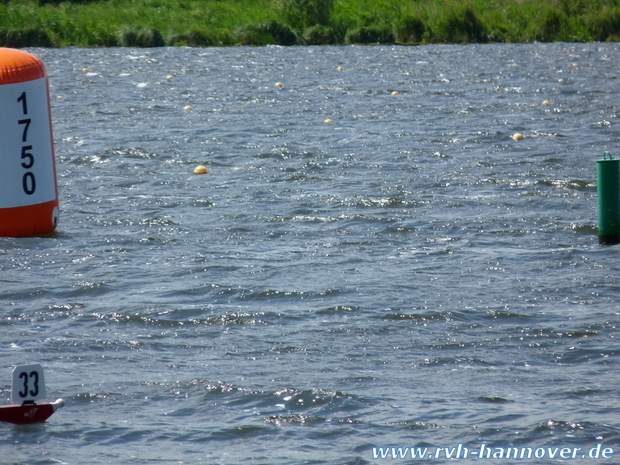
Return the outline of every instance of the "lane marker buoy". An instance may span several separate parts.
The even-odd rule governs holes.
[[[519,133],[515,133],[515,134],[511,136],[512,139],[516,141],[521,140],[525,139],[524,138],[523,134]]]
[[[334,120],[327,118],[329,119],[327,119],[323,122],[328,123],[332,123],[333,121]]]
[[[56,228],[59,216],[58,194],[51,117],[48,74],[43,63],[38,57],[21,50],[6,48],[0,48],[0,119],[0,236],[11,237],[45,234],[50,233]]]
[[[0,406],[0,421],[16,424],[28,424],[42,422],[48,419],[55,411],[64,406],[64,401],[60,399],[50,403],[35,403],[46,396],[43,367],[39,364],[28,364],[14,367],[12,374],[11,400],[15,405]]]
[[[200,165],[195,168],[193,172],[195,173],[193,174],[206,174],[208,173],[208,169],[204,166]]]

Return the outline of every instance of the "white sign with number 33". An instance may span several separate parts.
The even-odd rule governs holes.
[[[32,402],[45,398],[45,386],[43,369],[40,364],[19,365],[13,369],[12,376],[11,403],[20,404],[24,402]]]

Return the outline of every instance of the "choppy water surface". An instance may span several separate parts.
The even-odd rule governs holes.
[[[371,448],[388,446],[469,447],[610,447],[620,454],[619,353],[620,248],[597,245],[595,162],[606,151],[618,153],[619,50],[615,44],[486,45],[486,46],[101,49],[35,49],[49,70],[62,213],[59,227],[53,238],[0,238],[0,341],[3,403],[8,403],[12,366],[31,362],[45,365],[49,400],[62,396],[67,405],[44,424],[18,427],[0,424],[0,462],[31,464],[181,463],[186,464],[376,464]],[[199,163],[210,168],[206,176],[191,174]],[[571,463],[615,463],[574,459]]]

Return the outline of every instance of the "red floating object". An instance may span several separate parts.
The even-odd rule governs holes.
[[[0,421],[16,424],[29,424],[43,422],[49,418],[57,409],[64,406],[64,402],[61,398],[56,401],[51,403],[35,404],[12,405],[0,406]]]

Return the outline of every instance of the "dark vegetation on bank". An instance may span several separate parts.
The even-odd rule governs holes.
[[[162,46],[309,45],[374,44],[481,43],[503,42],[518,43],[559,41],[566,42],[620,41],[620,0],[279,0],[0,0],[0,46],[16,47],[95,46],[157,47]]]

